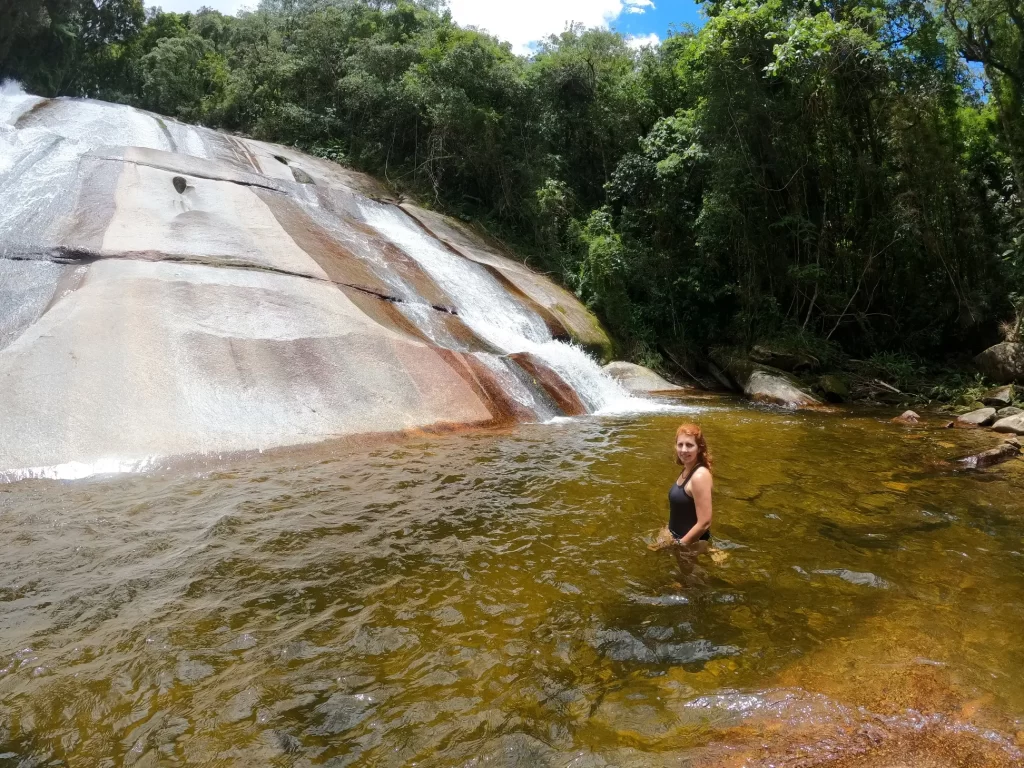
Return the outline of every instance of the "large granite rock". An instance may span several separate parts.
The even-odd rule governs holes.
[[[992,427],[995,431],[1003,433],[1010,433],[1018,435],[1024,435],[1024,414],[1020,414],[1003,418],[995,422]]]
[[[568,292],[499,252],[497,246],[441,215],[387,201],[387,192],[370,178],[288,148],[228,136],[121,106],[83,100],[13,96],[5,90],[0,97],[0,386],[0,477],[81,476],[97,471],[132,469],[170,457],[251,451],[360,434],[503,423],[599,409],[608,398],[629,397],[600,371],[598,364],[559,338],[608,354],[611,345],[596,319]]]
[[[735,351],[726,351],[717,353],[712,362],[717,364],[728,381],[753,401],[780,406],[792,409],[819,408],[823,406],[821,402],[798,387],[785,373],[757,363],[749,358]]]
[[[981,401],[987,406],[998,408],[1009,407],[1013,401],[1015,396],[1015,389],[1013,385],[1009,384],[992,389],[982,395]]]
[[[683,391],[684,388],[670,382],[646,367],[623,361],[614,361],[604,366],[603,370],[620,384],[623,388],[632,393],[643,394],[658,392]]]
[[[972,411],[968,413],[960,415],[956,420],[957,426],[966,427],[979,427],[991,425],[996,419],[997,410],[991,407],[986,407]]]
[[[993,381],[1002,384],[1016,383],[1024,384],[1024,344],[1019,343],[1003,342],[987,349],[975,357],[974,362],[982,373]]]

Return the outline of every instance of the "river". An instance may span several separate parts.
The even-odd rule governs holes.
[[[953,471],[940,462],[991,444],[991,435],[888,424],[886,413],[788,414],[710,398],[695,406],[715,458],[717,563],[705,556],[702,573],[684,580],[671,553],[646,548],[667,515],[666,492],[676,473],[671,451],[678,415],[661,413],[583,418],[497,431],[342,444],[189,468],[67,482],[36,480],[0,485],[0,601],[0,727],[4,736],[0,765],[393,766],[908,765],[1021,765],[1024,734],[1024,506],[1024,460],[979,473]]]

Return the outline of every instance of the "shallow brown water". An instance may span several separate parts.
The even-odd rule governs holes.
[[[262,459],[203,473],[170,473],[66,483],[33,481],[1,486],[0,613],[0,765],[144,766],[659,765],[1020,765],[1024,722],[1024,507],[1024,460],[979,473],[951,472],[935,463],[992,444],[991,435],[894,426],[872,413],[788,415],[720,402],[699,413],[717,460],[714,534],[728,558],[718,564],[704,558],[702,584],[682,580],[672,554],[645,547],[667,515],[665,495],[676,473],[669,454],[677,415],[652,415],[521,427],[509,433],[450,436]]]

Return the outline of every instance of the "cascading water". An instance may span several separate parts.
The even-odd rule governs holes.
[[[416,226],[403,211],[393,206],[368,201],[360,205],[361,214],[370,225],[420,264],[423,268],[453,300],[463,321],[479,336],[507,354],[527,352],[542,360],[554,370],[574,389],[591,413],[600,414],[661,410],[666,406],[628,395],[582,348],[553,339],[543,320],[508,293],[482,266],[451,252]]]
[[[526,362],[510,358],[526,352],[574,391],[586,412],[601,414],[677,408],[630,396],[578,346],[554,339],[541,310],[508,289],[494,272],[445,245],[398,206],[374,201],[372,180],[288,150],[178,122],[126,106],[81,99],[41,99],[7,82],[0,87],[0,379],[7,394],[0,401],[0,480],[29,476],[75,478],[100,473],[140,470],[175,457],[309,444],[341,436],[492,422],[506,406],[516,417],[545,423],[580,405],[545,395]],[[555,303],[540,290],[539,306],[567,308],[567,329],[587,335],[586,310],[561,293]],[[509,400],[499,404],[464,375],[469,369],[488,392],[499,389]],[[395,333],[397,310],[419,333]],[[439,349],[456,351],[469,366],[455,365]],[[288,321],[289,334],[273,332],[280,320]],[[455,305],[459,318],[438,310]]]

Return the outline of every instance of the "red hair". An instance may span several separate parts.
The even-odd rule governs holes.
[[[692,436],[695,440],[698,450],[697,465],[702,465],[712,472],[713,461],[705,438],[701,429],[697,424],[691,423],[684,423],[677,428],[676,435],[676,442],[678,442],[680,436],[685,435]],[[676,464],[682,464],[682,463],[676,454]]]

